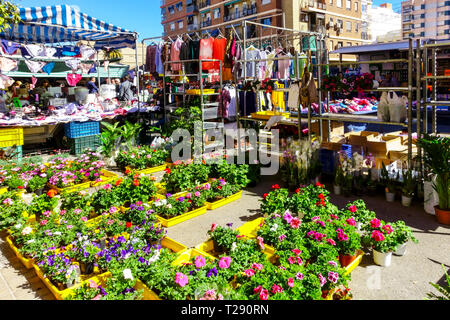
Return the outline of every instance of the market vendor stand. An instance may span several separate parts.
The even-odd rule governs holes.
[[[64,43],[64,44],[82,41],[90,43],[95,42],[94,48],[98,50],[104,47],[117,49],[126,47],[137,48],[138,34],[116,26],[106,23],[81,12],[72,7],[66,5],[56,6],[25,8],[20,8],[20,14],[21,22],[9,29],[0,33],[0,38],[6,40],[20,43],[51,44]],[[33,73],[11,72],[5,74],[18,77],[50,77],[44,73]],[[30,61],[61,62],[70,59],[51,58],[38,56],[29,59]],[[30,141],[43,141],[51,136],[51,129],[42,130],[40,138],[33,137]],[[96,59],[83,62],[92,62],[97,63],[97,73],[96,75],[99,86],[101,77],[100,61],[97,50]],[[20,56],[7,56],[8,58],[22,61],[26,59]],[[67,72],[65,71],[55,75],[59,77],[65,77]],[[33,130],[29,132],[35,136],[37,130]],[[139,90],[139,76],[138,78],[138,92]],[[138,60],[136,50],[136,61]],[[138,106],[139,104],[139,93],[138,95]],[[53,123],[50,125],[57,125]]]

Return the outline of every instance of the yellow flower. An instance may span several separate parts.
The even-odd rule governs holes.
[[[29,216],[29,215],[25,210],[22,214],[22,215],[24,218],[28,218]]]

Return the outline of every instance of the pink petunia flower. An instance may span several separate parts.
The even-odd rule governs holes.
[[[188,276],[184,275],[183,273],[177,272],[176,275],[175,279],[175,283],[176,283],[181,287],[182,287],[186,286],[189,282]]]
[[[299,273],[296,274],[296,279],[299,280],[303,280],[304,278],[304,274],[303,274],[299,272]]]
[[[204,266],[206,263],[206,261],[204,257],[200,255],[196,257],[195,264],[196,268],[200,268]]]
[[[248,270],[244,270],[244,274],[248,277],[252,277],[255,273],[256,272],[252,269],[246,269]]]
[[[230,266],[231,262],[231,258],[229,257],[221,257],[221,259],[219,261],[219,268],[224,269],[228,269]]]

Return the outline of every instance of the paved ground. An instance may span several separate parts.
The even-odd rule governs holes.
[[[444,284],[445,277],[441,264],[445,265],[446,270],[450,270],[450,227],[437,224],[434,216],[425,213],[422,204],[416,203],[410,208],[404,208],[399,201],[393,204],[388,204],[382,195],[371,197],[363,197],[370,209],[375,211],[379,217],[387,221],[405,220],[408,225],[413,228],[415,236],[419,239],[419,244],[409,243],[407,255],[400,257],[393,256],[392,266],[385,268],[374,265],[370,252],[365,255],[361,264],[353,271],[350,286],[356,300],[424,300],[427,292],[434,291],[429,282],[437,282]],[[270,190],[271,185],[278,182],[277,177],[270,177],[256,187],[244,191],[243,197],[239,200],[201,216],[172,227],[168,231],[168,236],[191,248],[208,239],[207,233],[213,222],[222,225],[231,222],[234,229],[260,216],[259,211],[259,200],[264,193]],[[25,300],[40,299],[53,299],[52,295],[32,270],[26,270],[11,251],[2,237],[0,241],[0,300],[8,300],[21,299]],[[348,198],[336,196],[332,196],[332,201],[340,207],[357,198],[353,197]]]

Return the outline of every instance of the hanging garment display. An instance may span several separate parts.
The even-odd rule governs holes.
[[[79,66],[81,62],[81,60],[79,59],[69,59],[71,60],[66,60],[65,63],[67,67],[72,68],[70,69],[74,71],[78,70]]]
[[[235,116],[236,118],[237,93],[236,88],[230,85],[225,85],[222,91],[222,117],[228,120],[233,120]]]
[[[52,58],[56,55],[57,51],[57,49],[52,47],[44,47],[41,53],[41,56],[44,57],[48,58]]]
[[[277,111],[283,111],[286,109],[285,104],[284,96],[284,92],[280,91],[274,91],[271,93],[272,97],[272,104],[274,109],[276,108],[281,109]]]
[[[80,74],[69,73],[66,75],[66,79],[69,85],[73,87],[75,87],[80,80],[82,79],[82,75]]]
[[[146,63],[145,68],[148,72],[153,73],[157,72],[156,71],[155,54],[156,56],[156,46],[154,45],[147,47],[146,59]]]
[[[260,53],[260,59],[262,60],[259,64],[258,75],[258,79],[261,81],[265,79],[265,75],[267,63],[267,53],[265,50],[261,50]]]
[[[81,57],[81,52],[79,47],[75,46],[63,46],[61,53],[64,56],[74,57],[79,56]]]
[[[33,90],[34,89],[37,82],[37,77],[36,79],[33,75],[31,78],[30,90]]]
[[[14,84],[15,81],[11,78],[5,75],[1,74],[0,75],[0,89],[6,90],[7,89]]]
[[[105,72],[107,72],[109,67],[110,61],[105,61],[104,64],[104,68]]]
[[[236,42],[232,30],[230,30],[229,33],[225,49],[225,53],[223,63],[224,61],[224,68],[232,68],[234,64],[234,55],[233,55],[235,48]]]
[[[180,50],[183,43],[184,42],[180,39],[182,38],[177,38],[175,42],[172,43],[170,53],[170,61],[173,62],[180,61]],[[173,72],[180,71],[182,68],[182,64],[180,63],[171,63],[171,68]]]
[[[41,56],[42,53],[44,49],[44,47],[40,45],[28,44],[29,45],[25,45],[25,47],[27,51],[28,55],[29,55],[32,57],[36,57]]]
[[[45,62],[34,61],[26,60],[25,58],[25,62],[30,71],[30,72],[35,73],[39,72],[46,64]]]
[[[273,59],[275,58],[276,54],[275,52],[266,51],[266,58],[268,59],[266,64],[265,77],[266,78],[271,78],[272,76],[274,64],[275,61]]]
[[[288,98],[288,105],[287,103],[288,108],[293,109],[295,109],[299,107],[299,95],[300,91],[299,84],[295,83],[289,87]]]
[[[246,76],[249,77],[257,77],[257,71],[259,68],[259,62],[255,61],[250,61],[246,63]],[[260,50],[259,50],[252,45],[253,46],[251,46],[245,50],[245,54],[246,60],[256,60],[260,59]]]
[[[239,106],[240,114],[244,116],[250,115],[251,113],[255,113],[257,110],[256,97],[256,93],[251,91],[240,91],[239,94]],[[246,102],[244,106],[244,98]]]
[[[207,39],[201,39],[200,42],[200,49],[199,58],[200,60],[204,60],[209,59],[209,60],[213,59],[213,50],[214,40],[213,38],[209,38]],[[202,70],[208,70],[213,69],[214,65],[214,64],[211,60],[211,62],[206,61],[208,62],[202,62]]]
[[[85,45],[80,46],[80,52],[82,59],[87,60],[91,60],[95,58],[96,51],[95,49]]]
[[[303,108],[305,108],[310,104],[314,103],[318,103],[318,94],[316,85],[313,76],[311,72],[305,72],[303,76],[302,81],[300,92],[301,104]]]
[[[289,70],[290,68],[291,60],[289,60],[287,59],[292,57],[291,56],[290,54],[285,54],[281,53],[277,56],[280,58],[287,58],[278,61],[278,76],[277,78],[282,80],[287,79],[289,78],[290,74]]]
[[[4,53],[9,55],[13,55],[21,46],[19,43],[17,43],[1,39],[1,43]]]
[[[3,57],[0,57],[0,71],[5,72],[16,70],[18,66],[18,61]]]
[[[190,60],[198,60],[200,55],[200,40],[191,40],[189,44],[189,48]],[[196,62],[192,62],[189,64],[187,64],[188,68],[189,68],[187,73],[191,74],[198,73],[199,71],[199,64]]]
[[[162,53],[164,44],[165,43],[161,41],[156,48],[155,57],[155,68],[157,73],[160,74],[164,74],[164,68],[162,60]]]
[[[48,63],[42,68],[43,72],[47,73],[49,76],[53,70],[55,66],[55,63],[53,62],[49,62],[51,63]]]
[[[89,74],[89,71],[93,68],[94,64],[89,64],[81,63],[80,62],[79,67],[82,71],[82,74]]]
[[[214,38],[213,49],[213,59],[221,60],[222,64],[222,69],[223,67],[223,63],[225,55],[226,44],[227,40],[224,38],[216,38],[215,40]],[[218,62],[214,62],[214,70],[219,70],[220,68],[220,63]]]

